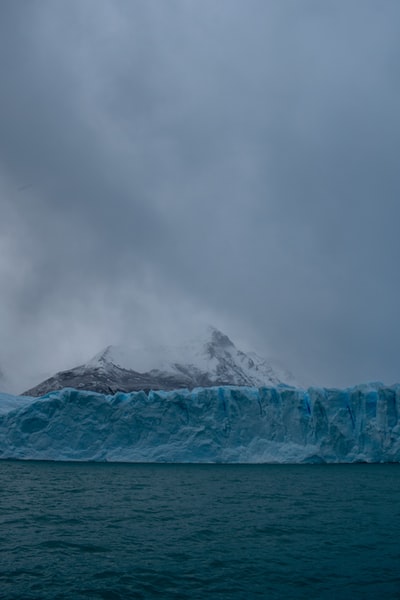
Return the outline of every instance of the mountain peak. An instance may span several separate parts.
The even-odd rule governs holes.
[[[68,371],[61,372],[25,393],[32,395],[40,395],[65,387],[72,387],[106,393],[114,393],[118,391],[129,391],[157,389],[169,390],[183,388],[207,387],[218,385],[251,386],[257,387],[280,384],[288,380],[285,373],[254,353],[246,353],[238,349],[228,336],[211,325],[203,335],[196,339],[177,345],[142,347],[135,346],[109,345],[96,355],[87,363]]]
[[[227,335],[223,333],[219,330],[212,326],[209,326],[208,330],[209,330],[210,335],[211,339],[211,343],[220,347],[234,347],[233,343]]]

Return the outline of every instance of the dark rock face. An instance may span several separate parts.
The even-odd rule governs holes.
[[[109,362],[107,369],[101,368],[88,368],[84,365],[70,370],[60,372],[27,391],[23,395],[39,397],[53,391],[68,387],[106,394],[114,394],[118,391],[122,392],[160,390],[169,390],[187,388],[191,389],[200,386],[207,387],[213,384],[206,374],[197,378],[186,376],[182,372],[182,377],[171,375],[158,376],[154,373],[140,373],[122,368]]]

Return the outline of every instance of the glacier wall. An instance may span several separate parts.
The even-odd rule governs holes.
[[[388,387],[381,384],[367,384],[343,390],[312,388],[306,390],[284,386],[265,388],[221,387],[163,392],[118,393],[113,396],[68,389],[50,393],[38,399],[34,398],[12,402],[10,396],[0,395],[0,406],[6,400],[0,413],[0,458],[96,461],[160,462],[239,462],[246,463],[353,462],[357,461],[384,462],[400,461],[400,385]]]

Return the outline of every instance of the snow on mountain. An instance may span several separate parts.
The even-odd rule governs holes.
[[[87,363],[73,369],[61,372],[26,392],[27,395],[40,396],[53,390],[71,387],[103,393],[127,392],[131,391],[167,390],[186,388],[205,387],[216,385],[254,386],[273,385],[293,381],[292,376],[277,366],[253,353],[246,353],[238,349],[228,337],[217,329],[210,327],[202,337],[178,346],[135,347],[119,346],[109,346]]]
[[[0,458],[95,461],[170,462],[240,462],[244,463],[353,462],[400,462],[400,385],[386,387],[382,384],[369,384],[343,390],[311,388],[307,390],[286,386],[252,388],[246,387],[215,387],[190,390],[121,393],[111,396],[70,389],[50,393],[39,399],[29,399],[25,405],[17,408],[9,400],[9,410],[0,415]]]

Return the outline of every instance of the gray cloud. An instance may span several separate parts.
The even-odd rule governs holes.
[[[0,8],[0,206],[1,364],[31,378],[83,360],[107,343],[133,338],[175,337],[196,328],[199,320],[209,320],[261,352],[280,356],[300,377],[320,383],[344,385],[367,379],[399,380],[397,357],[399,285],[396,271],[400,251],[398,231],[400,178],[398,164],[400,86],[398,74],[399,46],[397,28],[400,9],[395,0],[336,3],[313,0],[277,2],[227,0],[194,2],[76,0],[33,0],[27,4],[4,0]]]

